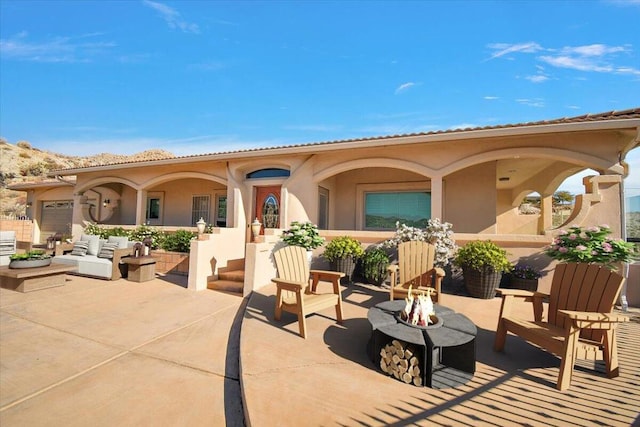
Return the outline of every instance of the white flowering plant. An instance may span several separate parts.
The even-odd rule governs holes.
[[[425,230],[396,222],[396,231],[394,236],[381,244],[382,247],[389,248],[397,247],[400,242],[411,241],[424,241],[433,244],[436,248],[436,252],[434,262],[434,266],[442,268],[449,264],[453,256],[457,249],[457,246],[453,237],[453,225],[447,222],[442,222],[437,218],[428,220]]]
[[[282,232],[282,241],[292,246],[300,246],[308,250],[314,249],[323,245],[325,241],[325,239],[319,235],[318,226],[310,222],[303,222],[294,221],[290,224],[290,228]]]
[[[637,247],[632,243],[619,239],[612,239],[607,236],[612,232],[608,225],[584,227],[575,225],[566,230],[560,230],[551,245],[547,246],[544,251],[547,255],[559,261],[566,262],[599,263],[608,266],[617,262],[630,262],[640,257]]]

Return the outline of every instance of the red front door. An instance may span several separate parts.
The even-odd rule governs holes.
[[[260,234],[264,234],[264,228],[280,228],[280,204],[281,186],[267,186],[265,187],[256,187],[256,216],[263,226],[261,230]]]

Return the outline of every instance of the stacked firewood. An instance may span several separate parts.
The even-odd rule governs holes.
[[[408,384],[413,384],[417,386],[422,386],[422,376],[417,351],[411,346],[394,339],[392,342],[384,346],[380,352],[381,357],[380,364],[382,371]]]

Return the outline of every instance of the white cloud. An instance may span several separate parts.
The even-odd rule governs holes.
[[[526,42],[528,43],[513,44],[499,43],[489,44],[488,47],[495,51],[491,56],[489,60],[497,58],[513,53],[523,52],[524,53],[534,53],[543,49],[538,43],[532,42]]]
[[[76,37],[67,37],[57,36],[41,42],[33,42],[28,39],[28,33],[22,32],[10,38],[0,40],[0,53],[3,57],[27,61],[56,63],[89,62],[99,55],[104,53],[117,45],[113,42],[97,41],[93,42],[81,41],[80,40],[102,36],[100,33],[87,34]]]
[[[483,99],[488,100],[496,100],[500,98],[496,96],[495,96],[484,96]]]
[[[521,99],[516,99],[516,102],[525,105],[533,107],[537,107],[540,108],[545,107],[545,104],[543,99],[539,98],[530,99],[526,98],[519,98]]]
[[[412,82],[409,82],[402,84],[397,88],[396,89],[394,93],[397,94],[401,93],[416,85],[416,83]]]
[[[143,4],[157,11],[171,29],[178,29],[186,33],[200,33],[199,26],[196,24],[185,21],[177,10],[168,6],[167,5],[149,0],[143,0]]]
[[[619,45],[591,44],[575,46],[566,46],[559,48],[546,48],[534,42],[517,44],[495,43],[487,46],[494,51],[488,60],[502,57],[514,53],[532,53],[545,52],[534,58],[538,61],[559,68],[573,69],[579,71],[618,74],[628,74],[640,77],[640,69],[622,64],[616,65],[619,54],[633,55],[630,45]],[[524,77],[534,83],[540,83],[548,80],[548,76],[544,71],[544,67],[536,65],[539,74]]]
[[[540,74],[535,75],[525,76],[524,78],[534,83],[541,83],[547,81],[549,78],[547,76]]]

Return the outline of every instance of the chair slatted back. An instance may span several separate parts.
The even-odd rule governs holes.
[[[274,257],[279,278],[308,284],[310,274],[309,265],[305,248],[297,246],[286,246],[274,252]]]
[[[402,242],[398,245],[398,261],[400,284],[407,287],[412,283],[424,286],[428,286],[431,278],[425,277],[425,273],[434,268],[435,250],[435,246],[422,241],[408,241]],[[426,283],[422,282],[426,279]]]
[[[589,312],[610,313],[620,293],[625,278],[615,272],[598,264],[576,263],[562,263],[557,265],[553,276],[549,300],[549,315],[548,322],[563,328],[566,317],[558,314],[558,310],[569,310]],[[602,341],[603,333],[598,330],[585,330],[580,337],[598,342]]]

